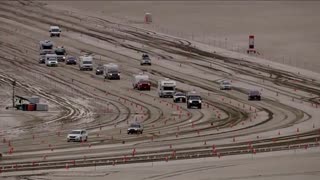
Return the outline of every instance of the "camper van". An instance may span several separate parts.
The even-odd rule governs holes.
[[[158,81],[158,93],[160,98],[165,97],[173,97],[175,93],[176,86],[176,82],[167,78],[166,78],[163,80]]]
[[[93,69],[93,57],[90,55],[82,55],[84,56],[80,56],[79,59],[79,67],[80,71],[87,70],[92,71]]]

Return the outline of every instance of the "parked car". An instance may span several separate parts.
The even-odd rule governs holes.
[[[88,139],[88,134],[86,130],[82,129],[78,130],[73,130],[68,134],[67,139],[68,142],[73,141],[79,141],[77,142],[87,141]]]
[[[66,60],[66,64],[69,65],[76,65],[77,63],[77,58],[74,56],[68,56]]]
[[[181,92],[176,92],[173,97],[173,101],[176,103],[180,102],[185,103],[186,101],[186,94]]]
[[[257,90],[250,90],[248,96],[248,100],[256,100],[260,101],[261,99],[261,93]]]
[[[231,90],[232,88],[232,86],[230,82],[225,80],[221,82],[220,83],[220,90]]]
[[[102,66],[98,66],[96,69],[96,75],[103,75],[104,69],[104,67]]]
[[[142,134],[143,132],[143,126],[139,123],[135,123],[131,124],[128,128],[127,133],[130,134]]]

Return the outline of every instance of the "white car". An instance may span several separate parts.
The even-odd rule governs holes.
[[[231,90],[232,88],[232,86],[230,82],[228,81],[222,81],[220,84],[220,90]]]
[[[142,134],[143,132],[143,125],[142,125],[138,123],[134,123],[132,124],[128,127],[127,134]]]
[[[68,142],[73,141],[80,141],[78,142],[87,141],[88,139],[88,134],[86,130],[81,129],[79,130],[73,130],[68,134],[67,139]]]
[[[50,31],[49,29],[50,34],[50,38],[51,37],[55,36],[60,37],[61,30],[60,29],[58,26],[50,26]]]
[[[45,64],[48,66],[58,66],[58,64],[57,55],[55,54],[46,54],[45,57]]]

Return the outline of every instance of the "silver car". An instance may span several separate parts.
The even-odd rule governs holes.
[[[232,88],[232,86],[230,82],[228,81],[222,81],[220,84],[220,90],[231,90]]]
[[[77,142],[87,141],[88,139],[88,134],[86,130],[81,129],[79,130],[73,130],[68,134],[67,139],[68,142],[73,141],[79,141]]]

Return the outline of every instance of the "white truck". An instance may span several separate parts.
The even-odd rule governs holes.
[[[79,59],[79,67],[80,71],[87,70],[92,71],[93,69],[93,57],[90,55],[82,55],[84,56],[80,56]]]
[[[59,26],[50,26],[49,33],[50,31],[50,37],[51,37],[55,36],[60,37],[60,35],[61,31]]]
[[[45,63],[45,55],[48,54],[54,54],[53,48],[53,44],[54,45],[52,41],[48,40],[43,40],[45,41],[40,41],[39,44],[39,49],[40,51],[39,55],[40,53],[39,63]]]
[[[143,90],[149,90],[149,92],[151,88],[151,84],[149,80],[149,76],[145,74],[141,73],[137,74],[139,75],[134,75],[133,78],[133,83],[132,81],[133,87],[134,89]]]
[[[166,79],[160,80],[158,82],[158,93],[160,98],[165,97],[173,97],[175,93],[176,89],[176,82],[173,80],[171,80],[167,78],[164,78]]]
[[[115,79],[120,80],[120,74],[119,67],[118,65],[113,63],[108,63],[110,64],[105,64],[104,67],[104,78],[107,79]]]
[[[45,57],[45,64],[48,66],[58,66],[58,59],[56,54],[46,54]]]

